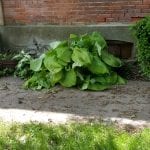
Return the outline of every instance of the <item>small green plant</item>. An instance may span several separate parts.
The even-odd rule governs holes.
[[[32,69],[31,71],[30,68],[30,62],[32,58],[31,55],[30,55],[22,50],[21,52],[13,57],[13,59],[18,61],[18,63],[16,67],[16,69],[14,73],[15,75],[23,79],[26,78],[30,77],[33,73]]]
[[[145,18],[141,20],[134,25],[132,29],[133,29],[134,34],[137,40],[137,60],[139,64],[141,72],[142,72],[142,74],[150,79],[150,17],[145,17]]]
[[[14,53],[10,53],[6,52],[8,53],[0,53],[0,77],[11,75],[14,73],[15,70],[12,66],[12,68],[7,66],[3,66],[5,65],[1,62],[7,61],[11,61],[12,60],[14,55],[16,55]]]
[[[106,42],[102,36],[98,32],[94,32],[90,35],[86,34],[81,36],[71,34],[69,39],[65,41],[61,42],[56,42],[51,44],[52,48],[40,56],[39,58],[33,59],[27,55],[27,57],[24,57],[25,61],[23,60],[27,66],[27,69],[29,69],[29,64],[30,66],[31,72],[34,72],[33,76],[25,82],[24,86],[27,88],[39,89],[46,88],[50,88],[54,86],[54,85],[58,83],[65,87],[71,87],[76,86],[83,90],[89,89],[90,90],[104,90],[116,84],[125,84],[125,80],[117,74],[114,70],[114,68],[121,67],[122,63],[120,59],[115,57],[107,51],[107,46]],[[19,68],[21,68],[22,60],[18,65]],[[29,70],[24,70],[28,72]]]
[[[0,60],[12,60],[15,55],[14,53],[10,53],[6,52],[7,53],[1,53],[0,51]]]
[[[33,73],[32,69],[31,71],[30,68],[30,60],[32,59],[31,55],[30,55],[22,50],[21,52],[17,54],[15,53],[7,53],[9,52],[4,53],[0,53],[0,77],[5,76],[11,75],[15,74],[14,75],[22,78],[22,79],[30,77]],[[16,63],[15,65],[16,62],[17,64],[16,69],[15,67]],[[14,64],[11,64],[12,61]],[[14,65],[14,66],[10,66],[10,65]]]
[[[6,76],[13,75],[14,71],[14,69],[12,68],[3,68],[5,69],[0,69],[0,77]]]

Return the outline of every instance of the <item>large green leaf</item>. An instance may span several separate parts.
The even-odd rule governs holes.
[[[79,36],[78,36],[71,34],[70,37],[69,43],[71,48],[76,48],[74,47],[83,48],[90,49],[92,45],[90,37],[90,35],[86,34]]]
[[[54,51],[47,53],[45,57],[44,62],[45,67],[49,70],[51,74],[55,74],[59,72],[63,69],[63,66],[60,64],[58,62],[55,51]]]
[[[64,73],[64,76],[60,82],[61,85],[65,87],[71,87],[76,85],[76,81],[77,79],[75,71],[73,69]]]
[[[118,74],[117,83],[115,84],[126,84],[127,81],[120,76]]]
[[[61,47],[57,47],[55,50],[57,55],[57,59],[58,58],[66,63],[70,62],[71,60],[72,51],[67,47],[59,46]]]
[[[61,41],[54,41],[50,43],[50,48],[54,49],[60,45]]]
[[[101,83],[99,82],[97,82],[96,78],[90,78],[90,76],[87,76],[87,77],[82,85],[81,89],[83,90],[87,90],[87,89],[96,91],[100,90],[104,90],[110,87],[110,85]]]
[[[49,73],[48,73],[44,71],[39,71],[41,72],[36,72],[33,76],[24,83],[24,88],[28,88],[37,89],[39,90],[43,88],[47,88],[47,89],[51,87],[50,78],[50,77]]]
[[[104,90],[110,88],[110,85],[105,85],[95,82],[97,83],[90,83],[88,87],[89,90],[99,91],[100,90]]]
[[[30,61],[30,69],[36,72],[39,71],[40,71],[44,57],[45,57],[45,54],[42,54],[39,58],[33,59]]]
[[[104,65],[106,64],[102,62],[99,57],[95,56],[94,56],[91,64],[88,65],[88,70],[92,72],[94,74],[104,74],[109,73],[109,69],[108,69],[107,65]]]
[[[63,66],[65,66],[63,67],[67,66],[68,63],[63,61],[64,60],[62,60],[58,58],[57,57],[57,62]]]
[[[122,65],[122,63],[120,59],[118,58],[117,58],[111,54],[104,50],[102,52],[102,60],[108,65],[112,67],[121,67]]]
[[[77,39],[79,37],[75,34],[70,34],[70,39]]]
[[[60,72],[53,74],[51,74],[50,79],[51,85],[53,86],[61,80],[63,76],[63,71],[60,71]]]
[[[58,47],[65,47],[69,44],[68,43],[67,41],[56,41],[52,42],[49,44],[51,49],[56,49]]]
[[[79,67],[83,66],[86,66],[90,64],[91,64],[91,59],[90,54],[87,49],[83,48],[74,48],[72,56],[72,59],[74,62],[73,66],[81,66]]]
[[[97,43],[100,45],[102,50],[106,48],[107,46],[107,44],[105,40],[100,34],[100,33],[97,32],[93,32],[91,36],[90,35],[91,41],[93,44],[93,46],[96,42]]]
[[[99,56],[101,56],[102,47],[97,41],[95,44],[95,48]]]
[[[90,89],[88,90],[93,90],[97,91],[98,90],[103,90],[107,89],[112,86],[112,85],[117,84],[118,80],[118,75],[114,72],[110,73],[112,74],[107,74],[99,76],[95,76],[91,77],[89,76],[87,77],[82,85],[81,89],[83,90]]]
[[[118,79],[118,75],[114,72],[110,72],[112,73],[101,76],[94,77],[94,78],[96,81],[97,82],[98,82],[104,85],[111,85],[116,84]]]
[[[98,76],[93,78],[97,81],[95,82],[98,82],[104,85],[109,85],[122,84],[126,84],[126,80],[121,77],[118,75],[116,74],[118,73],[112,72],[109,74],[107,74],[103,76]]]
[[[90,83],[90,76],[87,76],[82,85],[81,84],[81,89],[84,90],[88,89],[88,87]]]
[[[92,43],[91,42],[90,35],[86,34],[84,36],[83,34],[80,38],[80,43],[79,41],[80,47],[85,48],[87,48],[89,51],[92,47]]]

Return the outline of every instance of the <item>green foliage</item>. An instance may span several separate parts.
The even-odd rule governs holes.
[[[104,62],[100,60],[98,56],[93,56],[92,62],[88,65],[88,70],[92,72],[94,74],[108,74],[109,72],[109,70],[107,66]]]
[[[42,64],[43,58],[46,56],[44,54],[42,55],[38,58],[36,59],[32,59],[30,62],[30,69],[36,72],[39,71],[40,71]],[[27,59],[30,60],[30,59],[31,58]]]
[[[49,88],[53,86],[58,83],[65,87],[77,86],[83,90],[89,89],[90,90],[103,90],[108,88],[115,84],[125,84],[125,81],[118,75],[114,71],[114,67],[119,67],[123,64],[120,59],[108,53],[106,41],[104,39],[99,33],[95,32],[90,35],[86,34],[81,36],[74,35],[70,35],[70,38],[66,41],[60,42],[56,42],[52,44],[53,48],[49,50],[38,58],[34,59],[30,58],[27,54],[19,64],[19,68],[24,62],[28,67],[30,64],[30,69],[34,72],[33,76],[28,80],[26,82],[24,86],[27,88],[40,89],[45,88]]]
[[[149,78],[150,78],[150,17],[147,17],[143,19],[136,23],[136,25],[134,25],[132,29],[133,29],[134,34],[137,40],[137,60],[139,64],[140,68],[141,71],[143,75]]]
[[[0,51],[0,60],[12,60],[15,55],[16,54],[8,52],[4,53],[1,53]]]
[[[90,54],[87,49],[83,48],[79,48],[75,47],[73,50],[72,59],[74,63],[73,64],[74,67],[80,66],[79,67],[83,66],[87,66],[92,63],[91,62]]]
[[[47,88],[47,89],[51,87],[50,76],[51,75],[47,72],[45,71],[41,71],[37,73],[33,73],[35,74],[29,79],[25,82],[24,86],[25,88],[28,87],[36,87],[36,89]]]
[[[0,77],[11,75],[14,73],[15,69],[13,68],[3,67],[5,66],[1,67],[0,65]],[[8,61],[12,60],[15,55],[14,53],[0,53],[0,62],[1,60],[4,61]]]
[[[30,68],[30,62],[32,59],[31,55],[28,55],[30,54],[23,52],[25,51],[21,51],[21,52],[13,57],[13,59],[18,61],[18,63],[16,67],[16,69],[14,73],[16,76],[20,76],[18,77],[25,79],[23,78],[27,78],[30,77],[33,73],[33,72]],[[34,62],[39,66],[39,63],[36,63],[37,61],[35,60]],[[32,63],[31,64],[32,66]]]
[[[71,68],[71,70],[65,72],[65,73],[62,79],[60,80],[60,84],[65,87],[71,87],[76,85],[76,77],[77,79],[76,73],[73,68],[72,70]]]
[[[57,150],[149,150],[150,146],[150,129],[145,129],[136,133],[128,133],[122,130],[117,129],[114,127],[101,124],[97,123],[77,124],[53,125],[47,124],[48,125],[40,124],[21,124],[23,125],[14,124],[12,125],[0,122],[0,150]]]
[[[13,74],[15,70],[12,68],[3,68],[1,69],[0,70],[0,77],[12,75]]]
[[[108,65],[112,67],[121,67],[122,65],[122,63],[120,59],[118,58],[117,58],[111,54],[110,54],[106,51],[102,51],[102,60]]]

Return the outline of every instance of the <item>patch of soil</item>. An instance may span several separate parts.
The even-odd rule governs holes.
[[[137,62],[133,60],[129,60],[129,61],[124,62],[124,64],[121,68],[117,68],[117,70],[116,70],[118,73],[119,74],[123,77],[128,80],[133,80],[144,81],[148,81],[148,78],[147,78],[143,76],[142,75],[140,72],[140,70]]]
[[[22,89],[23,81],[17,78],[11,77],[0,78],[0,119],[8,121],[29,122],[29,121],[48,122],[52,122],[61,123],[71,121],[78,121],[103,120],[107,122],[111,122],[112,121],[122,125],[127,124],[138,127],[143,127],[147,126],[150,127],[150,82],[142,81],[128,81],[127,85],[119,86],[115,86],[109,90],[97,92],[85,91],[81,91],[77,89],[70,88],[68,89],[57,86],[49,90],[35,91]]]

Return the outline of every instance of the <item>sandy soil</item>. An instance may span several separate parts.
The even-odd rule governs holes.
[[[35,91],[29,90],[25,90],[21,88],[23,81],[17,78],[11,77],[0,78],[0,119],[6,121],[12,121],[27,122],[31,121],[46,122],[54,122],[56,123],[61,122],[65,122],[73,120],[78,121],[95,120],[103,120],[107,121],[111,120],[124,124],[130,124],[140,126],[150,126],[150,82],[138,81],[128,81],[127,85],[121,86],[116,86],[109,90],[99,92],[81,91],[77,89],[66,89],[58,86],[50,90]]]

